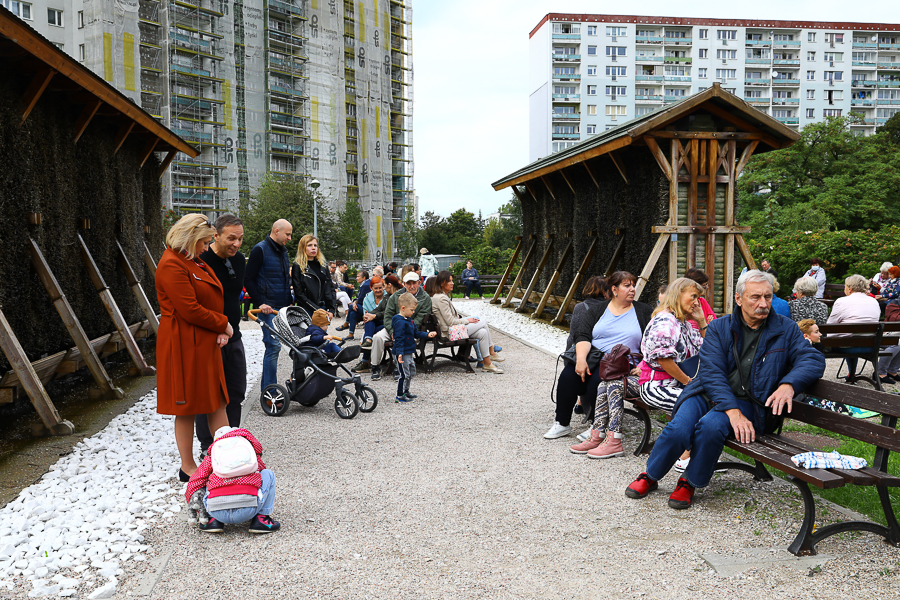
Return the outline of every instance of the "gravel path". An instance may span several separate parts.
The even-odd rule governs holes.
[[[762,598],[896,598],[900,552],[873,536],[854,534],[833,537],[819,545],[818,569],[785,553],[803,515],[799,497],[787,483],[758,484],[741,472],[718,474],[689,511],[672,511],[665,504],[676,478],[671,474],[662,481],[660,491],[641,501],[627,499],[622,491],[646,462],[631,455],[601,462],[568,453],[574,437],[550,441],[540,437],[552,421],[551,389],[556,359],[546,352],[494,331],[494,341],[504,346],[504,375],[467,374],[457,368],[415,378],[412,389],[420,398],[409,404],[393,403],[395,384],[391,377],[372,384],[382,400],[375,412],[347,421],[336,417],[331,396],[312,409],[294,404],[283,418],[265,417],[258,404],[258,387],[248,394],[244,422],[263,444],[266,463],[277,475],[275,517],[283,523],[280,533],[252,537],[243,526],[230,526],[224,535],[203,534],[180,520],[154,522],[142,532],[148,560],[123,562],[116,595],[178,599],[239,598],[595,598]],[[731,576],[718,574],[704,558],[712,555],[763,564]],[[637,436],[637,422],[626,418],[626,450],[633,449]],[[287,359],[282,352],[279,379],[288,377]],[[24,598],[31,586],[8,592]],[[483,306],[476,311],[488,317],[493,307]],[[87,597],[89,590],[82,586],[77,596]]]

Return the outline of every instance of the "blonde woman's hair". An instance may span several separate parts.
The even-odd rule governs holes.
[[[679,321],[685,321],[691,314],[685,314],[682,308],[680,302],[681,295],[687,290],[694,289],[701,297],[704,292],[700,285],[696,281],[683,277],[677,279],[669,285],[663,300],[653,313],[654,316],[663,311],[667,310],[675,315]]]
[[[305,272],[308,264],[308,259],[305,250],[308,243],[313,240],[319,241],[317,237],[312,234],[307,234],[300,238],[296,255],[296,263],[299,265],[301,273]],[[318,247],[318,253],[316,258],[322,267],[327,268],[328,264],[320,247]]]
[[[811,319],[804,319],[796,323],[804,335],[808,335],[811,333],[812,327],[816,325],[816,320],[809,318]]]
[[[166,245],[174,251],[184,253],[190,260],[197,257],[196,250],[198,243],[207,238],[211,238],[216,232],[216,228],[206,215],[197,213],[183,215],[168,231],[165,241]]]

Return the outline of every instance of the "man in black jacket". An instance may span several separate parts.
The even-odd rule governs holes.
[[[293,300],[291,293],[290,262],[285,244],[291,240],[292,225],[284,219],[279,219],[273,225],[270,235],[260,242],[252,249],[246,266],[245,286],[255,304],[261,311],[260,319],[271,327],[275,314],[279,309],[292,304]],[[266,349],[264,357],[261,385],[261,389],[265,390],[267,386],[277,382],[277,366],[281,343],[263,327],[263,339]]]
[[[240,330],[241,312],[240,297],[244,284],[246,261],[240,250],[244,234],[242,219],[230,214],[219,216],[215,223],[216,233],[208,250],[200,255],[200,259],[210,267],[222,285],[224,298],[224,313],[228,318],[234,332],[232,336],[221,350],[229,402],[226,408],[229,426],[240,427],[242,405],[246,390],[246,358]],[[213,441],[205,414],[195,416],[195,428],[197,437],[201,444],[201,451],[205,454]]]

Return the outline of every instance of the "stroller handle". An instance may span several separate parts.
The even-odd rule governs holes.
[[[249,318],[255,322],[259,319],[255,316],[263,311],[260,309],[255,308],[253,309],[248,310],[248,314]]]

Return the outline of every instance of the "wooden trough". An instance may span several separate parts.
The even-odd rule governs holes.
[[[638,277],[636,298],[640,298],[649,284],[654,291],[657,285],[673,281],[691,267],[703,269],[711,278],[706,298],[718,313],[733,311],[735,274],[742,265],[756,267],[742,234],[750,231],[735,221],[735,183],[752,155],[791,146],[800,134],[715,85],[703,92],[590,138],[560,152],[536,161],[492,184],[496,191],[510,187],[522,203],[525,233],[506,271],[510,273],[523,248],[527,248],[518,276],[508,289],[504,277],[491,302],[510,306],[524,282],[528,282],[517,311],[527,312],[526,303],[536,303],[532,318],[549,318],[553,324],[562,324],[586,279],[594,275],[608,275],[617,270],[628,270]],[[556,307],[548,300],[560,292],[563,298]],[[547,264],[557,265],[552,273],[546,269]]]

